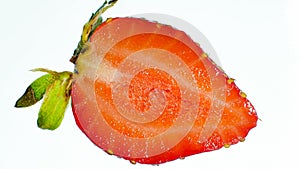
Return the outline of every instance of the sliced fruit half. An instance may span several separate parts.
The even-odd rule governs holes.
[[[71,94],[73,112],[78,126],[93,143],[108,153],[127,159],[134,163],[158,164],[195,154],[214,150],[234,144],[244,140],[248,133],[256,124],[258,118],[254,108],[245,95],[235,84],[233,79],[229,78],[208,56],[203,49],[184,32],[170,26],[137,18],[118,18],[108,19],[96,28],[82,48],[81,52],[74,61],[76,65],[74,74]]]

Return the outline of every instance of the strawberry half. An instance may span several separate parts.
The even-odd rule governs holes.
[[[224,146],[226,147],[244,140],[250,129],[256,126],[258,117],[254,108],[245,95],[235,84],[233,80],[226,75],[185,32],[173,28],[173,27],[137,18],[116,18],[107,20],[97,27],[84,46],[75,63],[76,63],[71,94],[73,112],[78,126],[93,143],[108,153],[129,160],[133,163],[158,164],[195,154],[219,149]]]

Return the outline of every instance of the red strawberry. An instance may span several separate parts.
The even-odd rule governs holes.
[[[245,95],[225,73],[219,68],[214,63],[192,39],[183,32],[166,25],[135,18],[114,18],[102,23],[92,34],[76,61],[76,70],[73,77],[72,96],[72,107],[77,124],[80,128],[94,144],[111,154],[127,159],[134,163],[158,164],[195,154],[214,150],[231,145],[244,140],[250,129],[256,126],[257,118],[256,111]]]

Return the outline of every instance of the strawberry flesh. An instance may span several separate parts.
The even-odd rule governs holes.
[[[253,106],[237,86],[204,52],[190,37],[183,32],[168,26],[136,18],[113,18],[100,25],[95,31],[86,45],[86,50],[80,54],[76,62],[76,69],[72,89],[72,106],[75,119],[78,126],[94,144],[110,154],[129,160],[133,163],[158,164],[200,153],[216,150],[222,147],[232,145],[244,140],[250,130],[256,126],[258,117]]]

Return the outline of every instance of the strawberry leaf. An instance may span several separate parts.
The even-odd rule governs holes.
[[[72,73],[67,71],[65,72],[57,73],[57,77],[55,81],[48,87],[46,92],[45,97],[39,112],[38,117],[37,123],[39,128],[45,129],[54,130],[59,127],[64,116],[65,111],[69,101],[70,96],[71,86]]]
[[[47,74],[40,77],[30,84],[27,88],[25,92],[17,101],[15,105],[15,107],[19,108],[22,107],[28,107],[33,105],[37,102],[42,99],[49,85],[50,85],[54,82],[55,78],[52,74]]]
[[[84,25],[80,41],[79,42],[76,49],[75,48],[72,58],[69,60],[73,63],[75,63],[79,55],[85,44],[98,26],[101,24],[102,24],[102,19],[101,15],[108,9],[112,7],[118,1],[116,0],[112,0],[108,1],[106,0],[98,10],[94,13],[92,15],[88,22]]]
[[[42,68],[39,68],[31,70],[34,71],[46,72],[47,74],[42,76],[34,81],[30,85],[26,90],[24,94],[19,98],[14,107],[26,107],[30,106],[34,104],[40,100],[45,96],[41,107],[38,116],[37,124],[39,128],[52,130],[56,129],[60,125],[70,98],[71,85],[72,81],[72,72],[65,71],[63,72],[57,72],[50,70]]]

